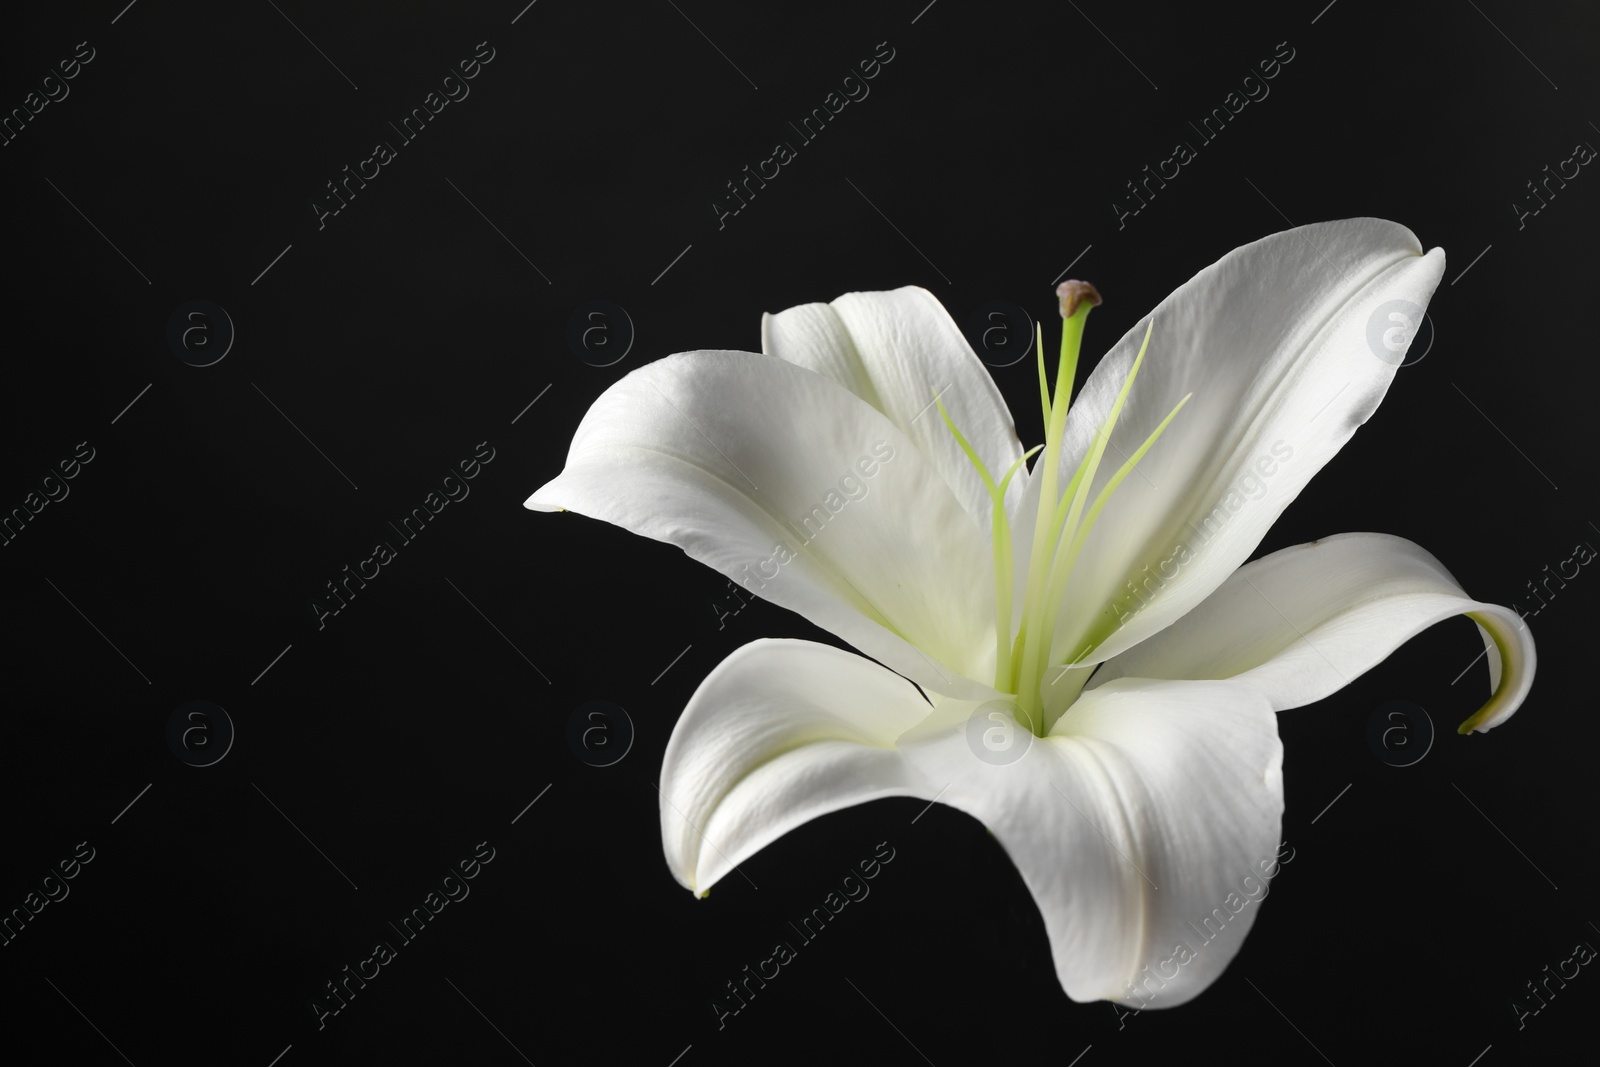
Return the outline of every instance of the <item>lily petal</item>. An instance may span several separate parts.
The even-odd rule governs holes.
[[[1484,639],[1492,692],[1489,701],[1461,726],[1461,732],[1485,731],[1505,721],[1518,709],[1530,689],[1536,665],[1535,645],[1528,627],[1514,610],[1470,599],[1437,558],[1407,539],[1378,533],[1348,533],[1284,549],[1245,565],[1200,605],[1168,629],[1103,664],[1089,685],[1095,688],[1122,676],[1231,679],[1264,693],[1278,711],[1322,700],[1389,656],[1400,645],[1429,626],[1459,613],[1473,616]]]
[[[1276,863],[1283,806],[1281,745],[1270,705],[1260,693],[1237,683],[1122,679],[1081,695],[1046,737],[1036,739],[1017,762],[994,767],[973,758],[964,731],[902,748],[935,788],[945,787],[939,800],[975,816],[991,830],[1018,868],[1043,917],[1060,983],[1080,1003],[1104,998],[1139,1007],[1172,1007],[1191,999],[1218,977],[1244,941]]]
[[[762,351],[830,377],[885,414],[930,460],[973,517],[987,540],[992,507],[987,490],[932,404],[936,395],[997,482],[1023,452],[1010,412],[992,378],[943,306],[924,288],[908,286],[890,292],[851,292],[830,303],[810,303],[762,317]],[[1022,490],[1021,479],[1015,479],[1007,498],[1013,502]]]
[[[1172,1007],[1195,996],[1218,976],[1243,942],[1276,861],[1282,811],[1281,748],[1271,707],[1260,693],[1233,682],[1124,679],[1083,695],[1044,739],[1014,729],[1030,745],[1014,763],[997,766],[980,761],[970,746],[965,713],[978,703],[946,701],[936,714],[905,680],[854,654],[804,641],[758,641],[733,653],[698,689],[670,741],[662,771],[662,831],[668,862],[680,882],[700,894],[763,846],[814,817],[888,795],[936,799],[978,817],[995,835],[1020,871],[1043,917],[1061,984],[1078,1001],[1111,999],[1139,1006]],[[924,725],[935,717],[946,724],[930,735]]]
[[[862,657],[821,644],[797,640],[758,640],[733,652],[701,683],[674,729],[664,757],[660,785],[662,834],[667,861],[677,881],[702,897],[710,887],[771,841],[815,817],[884,796],[934,796],[920,774],[894,748],[895,738],[930,713],[930,706],[906,680]]]
[[[1095,492],[1187,393],[1194,396],[1114,495],[1084,545],[1056,632],[1055,660],[1102,661],[1161,630],[1202,601],[1248,558],[1280,513],[1377,407],[1393,379],[1400,357],[1368,340],[1377,326],[1388,327],[1394,309],[1418,318],[1443,274],[1443,250],[1424,253],[1410,229],[1381,219],[1354,219],[1299,227],[1236,249],[1180,287],[1156,308],[1149,349],[1096,479]],[[1150,319],[1141,320],[1095,368],[1069,415],[1062,467],[1066,478],[1090,447],[1132,365]]]
[[[884,415],[822,375],[777,359],[737,352],[693,352],[662,359],[626,375],[595,401],[577,429],[562,473],[534,493],[524,505],[534,510],[572,510],[672,544],[764,598],[794,611],[928,688],[947,693],[987,694],[994,669],[992,565],[988,543],[937,471]]]

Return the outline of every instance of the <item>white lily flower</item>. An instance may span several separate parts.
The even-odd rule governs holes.
[[[763,318],[763,355],[708,350],[671,356],[630,373],[598,398],[577,429],[564,470],[525,502],[533,510],[578,512],[667,543],[843,639],[865,656],[802,640],[759,640],[732,653],[696,690],[667,745],[660,782],[663,847],[673,875],[699,896],[757,850],[810,818],[884,796],[936,799],[979,818],[1016,863],[1044,919],[1060,983],[1071,999],[1173,1007],[1208,987],[1238,950],[1259,909],[1243,907],[1276,869],[1284,800],[1275,713],[1329,696],[1433,622],[1467,613],[1485,639],[1492,696],[1460,729],[1484,731],[1512,716],[1528,691],[1536,663],[1531,635],[1511,609],[1470,599],[1435,557],[1405,539],[1375,533],[1346,533],[1246,562],[1281,511],[1380,404],[1400,360],[1367,339],[1395,300],[1422,311],[1442,276],[1445,256],[1391,221],[1356,219],[1300,227],[1236,249],[1177,289],[1103,358],[1067,410],[1084,319],[1099,296],[1081,282],[1063,285],[1063,350],[1052,401],[1040,371],[1047,440],[1031,472],[999,391],[942,306],[922,288],[856,293]]]

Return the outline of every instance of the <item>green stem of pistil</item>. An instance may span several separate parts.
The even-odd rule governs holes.
[[[1047,571],[1040,574],[1045,591],[1044,603],[1057,609],[1047,611],[1035,633],[1039,659],[1036,672],[1025,676],[1037,689],[1042,683],[1044,670],[1050,659],[1057,615],[1081,541],[1080,533],[1087,534],[1084,511],[1092,485],[1110,438],[1143,360],[1153,326],[1152,318],[1143,342],[1118,395],[1072,480],[1072,485],[1061,501],[1051,536],[1052,557]],[[1102,506],[1105,499],[1131,468],[1130,462],[1113,480],[1098,500]]]
[[[1046,442],[1017,458],[997,483],[980,456],[955,425],[936,393],[933,399],[951,434],[982,480],[992,505],[991,534],[995,579],[995,690],[1016,694],[1016,710],[1032,730],[1043,737],[1054,724],[1046,719],[1045,676],[1052,666],[1055,631],[1071,575],[1093,527],[1111,497],[1172,422],[1189,398],[1184,396],[1090,501],[1096,474],[1147,351],[1154,325],[1151,321],[1120,390],[1062,493],[1058,488],[1069,405],[1088,309],[1101,301],[1098,293],[1087,283],[1072,281],[1058,287],[1064,326],[1053,395],[1046,378],[1041,332],[1035,332]],[[1019,625],[1014,642],[1010,633],[1015,581],[1012,536],[1004,499],[1011,479],[1041,447],[1044,452],[1033,472],[1040,483]],[[1051,704],[1058,712],[1078,695],[1090,672],[1076,668],[1099,642],[1083,643],[1075,660],[1054,665],[1060,669],[1051,683]]]
[[[1053,554],[1052,533],[1056,509],[1058,472],[1069,403],[1085,321],[1092,304],[1086,300],[1079,303],[1072,315],[1064,318],[1058,370],[1046,433],[1046,444],[1041,458],[1040,489],[1024,605],[1024,627],[1035,635],[1043,628],[1045,610],[1043,583],[1033,581],[1033,576],[1045,574]],[[1036,685],[1030,683],[1038,678],[1039,646],[1037,640],[1023,641],[1023,653],[1017,692],[1018,703],[1036,732],[1042,728],[1042,707]]]

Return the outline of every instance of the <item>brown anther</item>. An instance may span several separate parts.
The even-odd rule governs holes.
[[[1069,279],[1061,283],[1056,290],[1060,303],[1060,308],[1063,318],[1069,318],[1075,313],[1081,302],[1086,301],[1092,306],[1101,306],[1102,298],[1093,285],[1085,281]]]

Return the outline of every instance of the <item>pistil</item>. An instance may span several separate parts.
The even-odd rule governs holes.
[[[1058,287],[1063,327],[1054,392],[1049,407],[1045,446],[1040,463],[1040,491],[1023,608],[1023,631],[1019,635],[1020,657],[1013,651],[1013,688],[1036,731],[1042,728],[1042,715],[1036,682],[1039,676],[1039,641],[1030,638],[1045,625],[1044,591],[1035,577],[1046,573],[1053,546],[1052,531],[1057,493],[1057,480],[1070,397],[1085,321],[1091,308],[1102,303],[1099,293],[1088,283],[1069,279]],[[1045,390],[1043,356],[1040,352],[1041,395]]]
[[[1094,647],[1084,648],[1072,663],[1052,664],[1052,645],[1061,605],[1084,543],[1110,497],[1157,440],[1190,397],[1185,396],[1089,502],[1089,495],[1101,460],[1144,357],[1153,328],[1153,320],[1118,397],[1063,492],[1056,490],[1070,399],[1087,311],[1102,301],[1092,284],[1073,280],[1058,286],[1063,328],[1054,393],[1049,390],[1042,351],[1042,330],[1037,334],[1041,400],[1046,426],[1046,442],[1021,456],[998,483],[939,402],[944,422],[983,481],[993,506],[992,534],[995,574],[996,644],[995,689],[1015,695],[1018,717],[1041,736],[1054,724],[1046,721],[1044,706],[1045,675],[1055,666],[1051,688],[1073,675],[1073,669]],[[1014,580],[1011,533],[1003,502],[1009,482],[1027,459],[1041,450],[1040,488],[1019,628],[1014,642],[1010,634]],[[1087,677],[1080,672],[1052,704],[1064,709]]]

